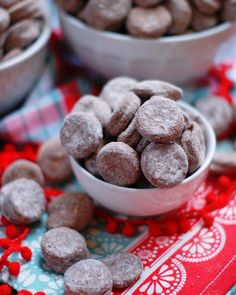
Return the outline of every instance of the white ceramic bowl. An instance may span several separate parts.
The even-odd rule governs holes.
[[[224,42],[236,33],[234,24],[226,23],[202,32],[179,36],[165,37],[154,40],[150,40],[140,39],[116,33],[99,31],[91,28],[75,18],[59,10],[60,18],[65,37],[72,48],[78,55],[82,62],[105,77],[110,78],[122,75],[130,76],[139,79],[159,79],[175,83],[184,83],[192,79],[205,75],[213,63],[214,57]]]
[[[34,84],[39,78],[43,68],[47,51],[47,45],[51,32],[51,28],[47,12],[46,2],[44,0],[42,1],[45,14],[45,21],[43,29],[41,34],[39,38],[28,48],[24,52],[18,56],[7,61],[0,63],[0,115],[2,115],[13,108],[23,100],[25,95],[30,91]]]
[[[187,178],[181,183],[172,188],[164,189],[160,189],[156,188],[152,189],[139,189],[127,188],[110,184],[99,179],[90,174],[71,157],[72,168],[76,177],[86,192],[96,201],[103,206],[118,213],[133,216],[150,216],[164,213],[178,208],[190,199],[206,178],[212,158],[214,154],[216,142],[214,132],[206,119],[195,109],[189,105],[183,102],[178,103],[186,110],[188,110],[200,117],[205,130],[207,148],[205,160],[201,167],[197,171]]]

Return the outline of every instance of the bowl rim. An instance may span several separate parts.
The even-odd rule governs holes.
[[[96,177],[91,174],[85,169],[70,155],[70,159],[72,162],[72,166],[75,165],[76,169],[78,169],[88,178],[92,181],[95,181],[108,188],[114,190],[114,189],[123,191],[124,193],[127,192],[149,191],[159,191],[164,190],[171,189],[177,186],[191,182],[195,178],[196,178],[200,175],[207,169],[211,162],[214,155],[215,150],[216,146],[216,138],[213,129],[205,117],[195,108],[189,104],[179,100],[178,104],[188,111],[192,112],[195,115],[199,117],[203,124],[206,130],[206,136],[208,140],[207,143],[207,149],[204,161],[202,165],[191,175],[186,178],[180,183],[173,187],[167,188],[132,188],[115,185],[104,181]],[[77,173],[74,171],[75,175]]]
[[[48,11],[47,4],[45,0],[40,0],[42,1],[42,5],[44,17],[44,22],[42,31],[40,35],[37,40],[32,43],[32,45],[31,45],[20,54],[14,58],[8,60],[3,62],[0,62],[0,71],[13,67],[23,62],[31,57],[47,44],[48,41],[51,34],[51,24],[50,24]]]
[[[87,30],[87,32],[92,33],[98,34],[102,37],[108,38],[115,39],[128,42],[132,41],[135,42],[142,42],[158,44],[165,43],[179,42],[196,40],[197,39],[206,38],[210,36],[224,31],[234,26],[234,22],[225,22],[218,25],[212,28],[203,31],[180,35],[159,37],[160,38],[152,39],[139,38],[132,36],[114,32],[104,31],[99,30],[91,27],[86,24],[79,19],[65,12],[60,8],[58,8],[60,17],[64,18],[72,25],[80,29]]]

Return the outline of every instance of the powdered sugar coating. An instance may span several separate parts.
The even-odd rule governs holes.
[[[229,21],[235,21],[236,17],[236,0],[232,0],[228,1],[224,1],[222,11],[223,9],[222,15],[224,20]]]
[[[87,248],[85,240],[81,234],[74,230],[66,227],[61,227],[59,228],[51,229],[44,234],[41,241],[41,254],[47,265],[54,271],[59,273],[63,273],[72,265],[78,261],[89,258],[89,252]]]
[[[98,171],[96,162],[97,154],[94,154],[89,157],[85,159],[84,164],[85,169],[90,173],[95,176],[98,177],[100,176]]]
[[[47,222],[47,227],[50,229],[60,227],[67,227],[72,228],[77,230],[81,230],[86,227],[91,219],[93,214],[94,206],[93,202],[90,197],[86,194],[77,192],[67,192],[52,200],[48,207],[48,212],[49,214]]]
[[[86,95],[82,97],[81,97],[77,103],[74,106],[71,112],[78,112],[76,111],[83,112],[90,112],[94,114],[100,122],[103,127],[106,124],[109,119],[111,115],[111,109],[109,105],[104,101],[92,95]]]
[[[66,149],[69,154],[78,159],[87,157],[97,151],[101,143],[103,136],[102,126],[96,117],[90,113],[76,112],[66,116],[62,125],[60,133],[61,141],[62,144]]]
[[[185,129],[187,129],[191,127],[192,126],[192,122],[195,120],[192,120],[191,115],[191,114],[184,111],[183,114],[184,115]]]
[[[65,295],[79,295],[83,294],[88,295],[98,295],[111,294],[112,288],[112,278],[111,273],[105,264],[97,260],[93,259],[89,259],[82,261],[78,262],[71,266],[65,273],[64,279],[65,291]]]
[[[191,22],[192,16],[192,11],[190,3],[186,0],[167,0],[165,3],[167,8],[171,14],[172,18],[172,23],[168,30],[169,35],[170,34],[182,34],[186,32]]]
[[[200,31],[208,29],[212,27],[216,26],[217,22],[218,24],[218,19],[216,15],[208,15],[201,13],[196,9],[193,9],[193,15],[191,24],[191,28],[195,31]]]
[[[38,183],[33,180],[24,178],[20,178],[9,183],[3,186],[1,193],[3,197],[2,209],[3,213],[7,218],[8,220],[17,225],[24,225],[33,223],[39,220],[45,210],[45,198],[44,193],[41,187]]]
[[[195,0],[193,1],[199,11],[204,14],[208,14],[210,15],[216,13],[221,8],[222,2],[221,0]]]
[[[205,140],[203,132],[201,128],[196,122],[192,122],[192,126],[184,131],[181,138],[181,145],[183,148],[188,158],[189,166],[189,173],[192,173],[198,169],[204,161],[206,150]]]
[[[5,43],[5,49],[7,52],[15,48],[23,48],[21,49],[28,47],[32,42],[38,38],[41,32],[42,28],[42,22],[38,20],[32,19],[27,19],[16,23],[11,26],[10,27],[7,33],[7,37]]]
[[[104,86],[100,95],[100,98],[106,101],[112,108],[113,109],[117,108],[116,107],[120,102],[124,95],[130,91],[137,83],[137,80],[133,79],[134,78],[124,76],[120,76],[112,79],[107,82]]]
[[[232,107],[222,98],[214,96],[210,96],[200,100],[196,103],[196,108],[207,118],[214,130],[217,136],[219,136],[228,130],[234,120],[234,115]]]
[[[137,128],[140,134],[146,139],[152,142],[162,143],[167,142],[173,141],[181,135],[184,128],[184,117],[183,112],[179,106],[173,101],[167,98],[154,96],[151,100],[146,101],[139,109],[137,113]]]
[[[157,96],[164,97],[174,100],[179,100],[183,95],[183,90],[178,87],[172,84],[163,81],[157,80],[145,80],[136,84],[132,91],[143,100],[147,100],[153,96]]]
[[[138,144],[136,148],[136,150],[140,155],[146,147],[150,144],[150,141],[146,140],[148,139],[143,138],[142,137]]]
[[[97,167],[96,161],[97,155],[98,153],[105,144],[106,142],[104,139],[103,141],[100,145],[98,149],[95,153],[88,157],[84,159],[84,166],[87,171],[93,175],[97,177],[100,177]]]
[[[91,0],[87,2],[85,8],[80,12],[79,16],[91,26],[99,29],[106,30],[115,30],[119,28],[126,17],[131,7],[131,0],[118,0],[114,1],[106,0]]]
[[[109,269],[111,271],[113,283],[113,287],[116,288],[125,288],[131,285],[136,281],[138,280],[143,270],[143,267],[142,262],[140,258],[131,253],[121,253],[117,254],[114,254],[104,259],[103,262]]]
[[[62,145],[59,138],[55,137],[50,139],[42,144],[38,152],[37,161],[43,172],[46,178],[50,182],[64,182],[71,178],[72,174],[72,170],[68,154],[66,150]]]
[[[140,107],[141,103],[140,99],[134,94],[134,93],[130,92],[126,94],[125,94],[121,101],[113,113],[110,119],[107,123],[106,125],[106,129],[110,135],[114,136],[115,137],[117,136],[126,129],[128,125],[133,118],[139,107]]]
[[[161,188],[165,188],[172,187],[178,184],[183,181],[187,174],[188,170],[188,161],[187,156],[184,151],[182,147],[176,143],[158,144],[151,143],[146,147],[141,156],[141,167],[143,173],[150,183],[156,187]]]
[[[134,147],[137,145],[141,138],[141,136],[138,131],[136,125],[136,117],[133,118],[133,119],[125,130],[118,136],[117,141],[126,143],[127,144],[132,147]]]
[[[172,19],[170,13],[164,6],[160,5],[150,9],[149,8],[137,7],[132,8],[127,18],[126,24],[126,28],[129,34],[135,36],[145,38],[157,38],[165,34],[167,30],[171,23]]]
[[[0,31],[1,33],[5,31],[8,27],[10,23],[11,19],[10,18],[9,12],[6,10],[0,7]]]
[[[137,152],[128,145],[124,143],[120,142],[111,142],[103,147],[100,151],[97,156],[97,166],[99,173],[103,178],[106,181],[110,183],[123,186],[130,185],[134,184],[139,178],[141,173],[140,168],[139,158]]]
[[[10,182],[20,178],[23,178],[32,179],[37,182],[40,186],[44,186],[44,177],[42,172],[39,166],[33,162],[27,160],[21,159],[23,160],[18,160],[9,165],[2,175],[2,184],[3,186]]]

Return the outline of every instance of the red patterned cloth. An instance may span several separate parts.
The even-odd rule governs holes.
[[[208,228],[203,227],[203,221],[194,222],[190,231],[185,234],[181,235],[153,237],[146,232],[139,237],[128,250],[137,255],[142,259],[145,269],[139,281],[130,288],[122,292],[116,292],[113,294],[146,294],[150,295],[157,294],[180,294],[187,295],[191,294],[206,295],[223,295],[236,283],[236,192],[234,192],[228,205],[221,209],[214,212],[215,220],[212,227]],[[192,200],[188,203],[187,208],[193,208],[200,209],[205,203],[205,197],[214,186],[214,183],[209,186],[205,185],[196,193]]]

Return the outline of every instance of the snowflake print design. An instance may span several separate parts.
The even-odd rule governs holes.
[[[236,199],[232,200],[231,200],[228,205],[217,212],[216,221],[220,222],[221,223],[231,225],[236,224]]]
[[[210,229],[205,228],[201,229],[199,233],[183,246],[181,250],[181,254],[178,254],[176,257],[181,260],[191,262],[200,262],[205,261],[211,259],[220,253],[223,248],[225,244],[225,233],[223,229],[220,225],[215,223]]]
[[[156,238],[155,237],[155,242],[158,247],[159,248],[161,249],[166,248],[170,246],[172,244],[177,240],[177,236],[169,236],[171,237],[165,236],[160,236]]]
[[[140,286],[138,295],[139,294],[143,294],[152,295],[157,294],[166,295],[164,294],[174,295],[178,293],[183,287],[186,281],[186,272],[184,267],[181,262],[180,262],[176,259],[172,259],[169,264],[164,264],[161,266]]]
[[[143,245],[133,250],[132,253],[138,256],[142,261],[143,265],[148,266],[152,265],[152,263],[156,260],[158,252],[158,248],[157,247],[151,248],[148,249],[146,246]]]
[[[156,237],[151,237],[133,250],[132,251],[133,253],[141,258],[144,266],[149,267],[153,265],[158,257],[164,253],[168,248],[178,240],[178,238],[175,234],[174,236],[168,237],[164,236]]]
[[[53,274],[53,278],[49,277],[51,276],[44,275],[40,275],[38,278],[40,282],[41,282],[48,286],[46,287],[48,288],[44,289],[44,292],[49,295],[60,294],[62,295],[63,293],[63,278],[62,276]]]

